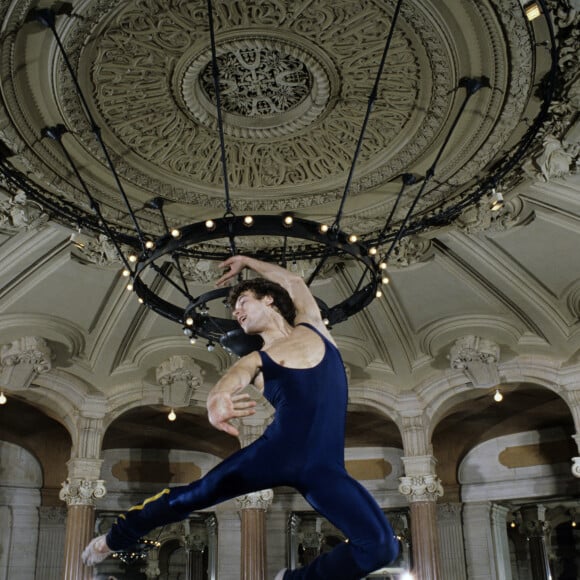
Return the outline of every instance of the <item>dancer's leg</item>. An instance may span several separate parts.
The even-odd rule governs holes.
[[[321,472],[316,476],[309,474],[313,481],[304,492],[305,497],[316,511],[325,517],[346,535],[348,541],[338,546],[328,553],[318,557],[309,565],[303,568],[286,572],[283,580],[356,580],[394,560],[398,553],[398,544],[389,523],[376,502],[365,488],[345,472]]]
[[[188,485],[165,489],[153,497],[121,514],[107,535],[107,546],[113,550],[120,550],[132,546],[142,537],[156,527],[183,520],[193,511],[203,509],[243,494],[279,485],[278,479],[280,470],[276,468],[280,454],[275,452],[264,440],[259,440],[251,445],[233,454],[209,472],[203,478]]]

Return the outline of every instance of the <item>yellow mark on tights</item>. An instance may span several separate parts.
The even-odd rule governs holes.
[[[155,501],[164,495],[169,493],[170,489],[169,488],[165,488],[160,492],[152,497],[148,498],[141,504],[131,507],[128,511],[138,510],[142,510],[147,504],[153,501]]]

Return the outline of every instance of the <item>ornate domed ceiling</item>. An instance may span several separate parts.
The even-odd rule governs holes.
[[[129,224],[126,209],[94,131],[102,136],[127,195],[145,229],[158,234],[163,230],[157,213],[142,207],[153,198],[161,196],[172,227],[225,212],[224,190],[206,1],[168,2],[160,1],[86,2],[56,17],[56,28],[84,95],[81,99],[52,34],[30,15],[35,2],[6,2],[1,66],[4,73],[3,139],[29,176],[67,204],[87,210],[87,202],[59,145],[41,136],[42,129],[63,124],[68,132],[63,141],[108,220]],[[518,1],[438,2],[416,0],[402,3],[347,197],[344,227],[363,235],[380,232],[393,206],[404,172],[418,177],[396,209],[396,221],[403,219],[426,172],[436,169],[413,215],[428,214],[457,201],[458,196],[489,177],[513,150],[539,110],[538,86],[551,67],[547,24],[529,24]],[[229,184],[235,213],[295,211],[299,216],[330,220],[335,214],[345,186],[393,17],[395,2],[215,2],[214,25]],[[466,96],[470,79],[482,84],[461,114],[448,144],[444,144]],[[538,53],[536,44],[546,43]]]

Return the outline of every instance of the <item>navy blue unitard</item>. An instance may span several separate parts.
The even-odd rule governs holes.
[[[312,326],[304,323],[325,342],[324,358],[315,367],[304,369],[287,368],[274,362],[265,351],[260,351],[264,381],[264,394],[276,410],[275,417],[262,436],[250,445],[231,455],[202,478],[188,485],[166,489],[120,516],[107,536],[107,545],[114,550],[126,549],[155,527],[184,519],[190,513],[247,493],[278,486],[291,486],[298,490],[313,508],[344,533],[349,541],[320,556],[306,567],[286,572],[284,579],[324,580],[356,580],[394,560],[398,552],[397,542],[388,521],[369,492],[346,472],[344,462],[344,436],[347,401],[347,381],[342,360],[337,348]]]

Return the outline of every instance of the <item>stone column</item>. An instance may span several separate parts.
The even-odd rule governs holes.
[[[39,490],[35,489],[5,487],[0,489],[1,503],[9,506],[6,522],[2,521],[2,525],[11,526],[8,530],[8,542],[0,547],[0,552],[8,554],[8,565],[6,571],[6,580],[35,578],[36,558],[38,536],[39,514],[38,509],[40,502]]]
[[[549,531],[549,525],[546,519],[546,508],[542,505],[535,505],[531,506],[525,506],[520,509],[523,525],[521,531],[527,535],[531,562],[532,580],[551,580],[551,576],[546,543],[546,537]]]
[[[204,580],[206,576],[203,565],[203,555],[207,546],[207,541],[205,534],[191,533],[185,537],[186,565],[186,573],[185,580]]]
[[[498,580],[512,580],[510,556],[508,541],[507,526],[507,517],[510,510],[506,507],[494,503],[491,508],[491,524],[492,538],[494,550],[494,558],[496,570],[496,576]]]
[[[267,569],[266,530],[266,510],[271,505],[273,497],[273,491],[268,489],[235,498],[240,508],[241,524],[241,580],[265,580]]]
[[[436,504],[437,498],[443,495],[443,489],[440,481],[434,473],[436,461],[433,456],[419,456],[417,457],[401,457],[405,467],[406,476],[400,478],[399,492],[406,496],[410,505],[411,528],[414,569],[415,577],[425,580],[441,580],[436,514]]]
[[[491,526],[491,502],[487,501],[465,503],[463,507],[463,529],[468,578],[472,580],[496,580],[495,559]]]
[[[210,515],[205,522],[206,526],[207,538],[208,562],[208,580],[216,580],[217,576],[217,519],[214,515]]]
[[[39,536],[37,556],[36,579],[41,580],[47,578],[62,578],[62,555],[65,543],[65,533],[66,511],[65,507],[39,507]]]
[[[218,546],[217,553],[219,556],[218,563],[217,578],[222,579],[240,579],[240,573],[241,533],[240,514],[230,502],[218,505],[215,512],[218,520],[219,532],[217,536]]]
[[[289,516],[287,525],[288,543],[288,568],[293,569],[297,568],[299,564],[298,554],[299,546],[299,530],[301,522],[301,518],[296,514],[293,513]]]
[[[153,580],[158,579],[161,573],[159,563],[159,548],[152,548],[147,554],[147,559],[144,573],[147,579]]]
[[[67,580],[91,580],[93,576],[91,569],[83,565],[80,557],[83,550],[93,537],[95,516],[94,511],[95,500],[104,497],[106,491],[103,480],[91,480],[78,477],[69,477],[63,484],[59,495],[60,499],[66,502],[68,506],[66,528],[63,577]]]
[[[440,545],[441,571],[442,577],[448,580],[467,580],[467,575],[463,539],[461,516],[462,503],[446,503],[438,505],[437,512],[437,517]]]

